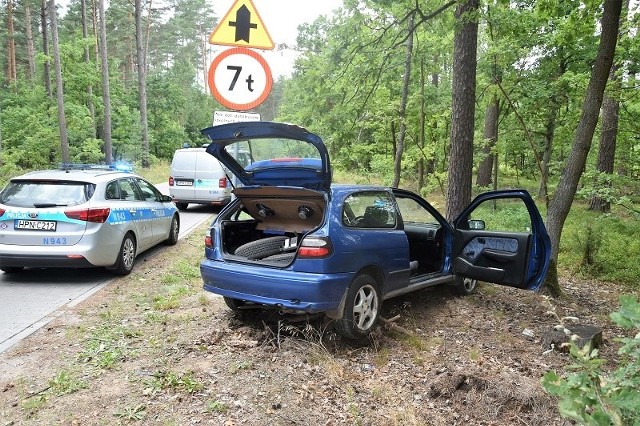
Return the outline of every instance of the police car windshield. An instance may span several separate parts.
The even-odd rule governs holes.
[[[0,194],[0,204],[17,207],[39,207],[73,206],[86,203],[93,193],[96,185],[79,182],[59,182],[19,181],[12,181],[7,186]]]

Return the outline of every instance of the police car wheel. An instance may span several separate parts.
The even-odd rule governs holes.
[[[122,275],[128,275],[132,270],[134,266],[136,254],[136,246],[134,237],[130,234],[126,234],[121,246],[118,256],[118,260],[114,266],[114,270],[117,274]]]
[[[166,241],[167,245],[174,245],[177,243],[179,236],[180,223],[177,215],[174,215],[171,222],[171,225],[168,238]]]

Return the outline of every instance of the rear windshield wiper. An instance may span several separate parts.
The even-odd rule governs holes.
[[[42,208],[59,207],[68,206],[68,204],[47,203],[35,203],[32,205],[36,208]]]

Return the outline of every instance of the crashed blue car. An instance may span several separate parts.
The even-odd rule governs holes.
[[[466,295],[474,291],[478,281],[500,284],[526,290],[536,290],[542,285],[549,263],[550,241],[538,209],[528,192],[518,189],[480,194],[451,224],[425,199],[408,190],[378,186],[333,184],[328,150],[320,137],[298,126],[272,122],[247,122],[212,126],[201,131],[210,140],[207,151],[221,162],[238,182],[233,199],[215,218],[205,239],[205,258],[199,264],[205,290],[222,296],[230,310],[273,309],[289,313],[322,313],[331,318],[338,333],[350,339],[365,339],[376,326],[384,300],[437,285],[448,285],[455,294]],[[245,153],[240,161],[237,153]]]

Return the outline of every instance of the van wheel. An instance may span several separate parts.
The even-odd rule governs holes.
[[[184,203],[179,202],[175,203],[177,209],[182,211],[187,210],[188,206],[188,203]]]
[[[252,260],[259,259],[281,253],[282,253],[284,242],[289,238],[285,236],[275,236],[252,241],[240,246],[235,250],[234,254],[238,256],[242,256]]]

